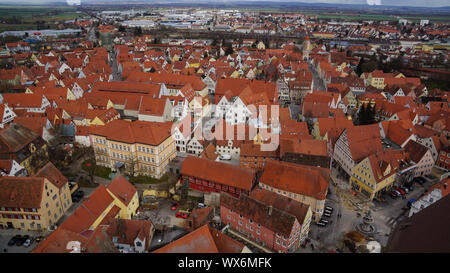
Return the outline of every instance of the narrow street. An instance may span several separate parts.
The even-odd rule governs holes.
[[[319,76],[317,72],[311,64],[309,64],[309,71],[312,73],[313,77],[313,90],[316,90],[325,91],[326,89],[325,85],[323,81]]]

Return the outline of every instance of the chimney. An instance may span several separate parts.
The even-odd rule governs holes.
[[[273,207],[271,204],[268,209],[268,215],[271,216],[272,215]]]

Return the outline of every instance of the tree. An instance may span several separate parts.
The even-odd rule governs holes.
[[[125,31],[125,27],[122,25],[120,25],[118,29],[119,32],[124,32]]]
[[[228,55],[233,54],[234,51],[233,50],[230,44],[226,49],[225,51],[225,55]]]
[[[134,35],[137,36],[141,36],[142,34],[142,29],[139,25],[139,27],[135,27],[134,31]]]

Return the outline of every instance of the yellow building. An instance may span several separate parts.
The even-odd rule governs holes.
[[[114,198],[113,204],[118,207],[120,208],[119,218],[123,219],[131,219],[131,217],[135,215],[139,206],[139,198],[138,193],[135,187],[127,180],[122,176],[118,175],[111,181],[107,188],[107,192]]]
[[[350,179],[350,184],[353,190],[355,190],[361,193],[369,199],[372,200],[391,188],[396,178],[396,168],[391,164],[392,160],[387,154],[378,155],[374,154],[364,159],[352,169],[352,175]]]
[[[50,162],[33,177],[12,177],[6,176],[0,178],[0,229],[5,228],[13,228],[27,230],[44,230],[54,225],[69,208],[72,204],[71,196],[67,180]]]
[[[97,164],[116,170],[123,167],[125,172],[130,173],[148,175],[159,178],[166,172],[166,166],[176,155],[175,143],[172,137],[171,132],[172,122],[167,122],[163,123],[157,122],[136,121],[132,122],[121,120],[114,120],[104,126],[96,126],[91,129],[91,138],[93,145]]]

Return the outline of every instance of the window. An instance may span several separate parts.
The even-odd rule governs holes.
[[[47,204],[46,202],[46,208],[50,207],[49,206],[48,202]]]
[[[238,224],[242,226],[242,221],[237,222],[240,223]]]
[[[230,220],[231,218],[230,214],[229,216],[228,214],[227,219]]]
[[[243,216],[240,214],[239,213],[239,217],[241,220]]]

